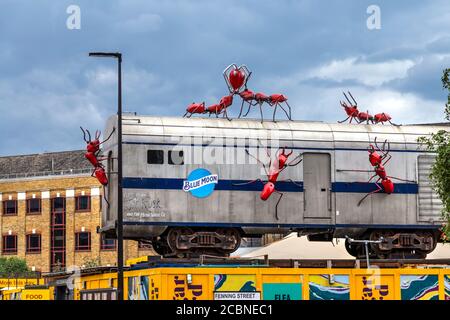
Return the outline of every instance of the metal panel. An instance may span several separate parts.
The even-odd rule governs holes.
[[[435,156],[431,155],[420,155],[418,158],[418,169],[419,191],[418,199],[419,205],[419,214],[418,221],[425,221],[440,220],[441,216],[441,210],[443,209],[443,205],[437,194],[433,191],[431,182],[429,176],[431,172],[431,168],[435,160]]]
[[[331,218],[331,158],[329,154],[305,153],[303,156],[304,195],[304,218]]]

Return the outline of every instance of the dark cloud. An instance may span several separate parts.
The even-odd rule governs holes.
[[[338,104],[342,90],[349,88],[368,106],[379,109],[378,101],[400,106],[392,112],[405,123],[418,121],[425,108],[435,110],[437,120],[446,95],[440,87],[441,70],[449,65],[450,39],[448,31],[450,24],[450,3],[446,0],[432,1],[376,1],[381,9],[381,30],[371,31],[366,28],[367,7],[373,3],[367,0],[337,1],[187,1],[183,0],[165,1],[123,0],[105,1],[3,0],[0,9],[0,155],[82,148],[79,125],[102,129],[107,116],[115,112],[116,100],[116,79],[114,60],[87,58],[88,51],[123,51],[124,110],[153,115],[181,115],[186,105],[193,101],[215,102],[227,91],[221,72],[231,62],[247,64],[254,72],[249,84],[256,90],[268,93],[283,92],[288,96],[298,119],[336,121],[342,115]],[[67,7],[75,3],[81,7],[81,30],[66,29]]]

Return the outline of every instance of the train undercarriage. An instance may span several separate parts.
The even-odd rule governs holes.
[[[368,230],[361,236],[359,240],[368,240],[368,253],[370,258],[381,259],[425,259],[427,255],[435,249],[438,242],[438,233],[431,231],[405,230],[382,230],[377,229],[373,230]],[[366,258],[366,251],[364,242],[352,243],[349,239],[345,239],[345,247],[348,253],[356,258]]]
[[[248,236],[243,234],[242,230],[235,228],[199,228],[177,227],[175,228],[168,228],[161,236],[153,238],[148,241],[159,255],[167,257],[193,257],[201,255],[224,256],[228,256],[240,247],[242,236]],[[348,239],[345,240],[345,247],[348,253],[354,257],[360,259],[364,259],[366,255],[364,240],[368,240],[368,249],[369,257],[373,259],[424,259],[427,255],[435,249],[438,241],[438,233],[434,231],[406,230],[390,230],[370,229],[357,236],[353,236],[353,240],[358,240],[358,242],[352,242]],[[332,230],[326,233],[310,234],[307,238],[312,241],[331,241],[333,238]],[[309,234],[306,232],[299,232],[299,235],[304,234]]]
[[[169,228],[164,234],[151,240],[153,248],[157,253],[163,256],[192,257],[202,255],[227,256],[239,248],[241,241],[241,232],[235,228],[215,228],[202,229],[183,227]]]

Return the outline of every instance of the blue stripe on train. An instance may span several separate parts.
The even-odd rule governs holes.
[[[149,189],[172,190],[182,190],[183,183],[184,179],[174,178],[141,178],[125,177],[123,180],[123,188],[132,189]],[[262,183],[258,181],[252,184],[240,185],[235,184],[250,182],[247,180],[231,180],[220,179],[214,190],[229,191],[261,191],[262,187]],[[332,185],[332,192],[347,193],[367,193],[377,189],[375,183],[334,182]],[[282,192],[303,192],[303,181],[296,181],[296,184],[289,182],[277,182],[276,189]],[[414,183],[395,183],[394,193],[399,194],[418,194],[418,185]]]
[[[174,178],[127,178],[123,178],[123,188],[136,189],[152,189],[175,190],[182,190],[183,183],[184,179]],[[250,182],[247,180],[223,180],[220,179],[214,190],[229,191],[261,191],[262,187],[262,183],[258,181],[254,183],[243,185],[234,185],[236,184]],[[276,189],[282,192],[303,192],[303,182],[297,181],[297,185],[291,182],[277,182]]]
[[[375,183],[343,182],[333,182],[332,185],[332,192],[347,193],[366,193],[377,190]],[[414,183],[394,183],[394,193],[399,194],[418,194],[418,184]],[[381,186],[381,182],[379,185]]]

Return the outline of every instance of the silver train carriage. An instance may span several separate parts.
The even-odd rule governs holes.
[[[364,245],[348,240],[382,240],[381,243],[370,243],[370,255],[380,258],[423,258],[434,249],[440,238],[442,204],[430,186],[429,173],[435,156],[417,143],[417,138],[449,127],[442,124],[406,125],[401,126],[344,124],[300,121],[260,122],[256,120],[158,117],[123,115],[123,204],[124,238],[146,241],[161,255],[215,254],[228,255],[239,247],[242,237],[260,237],[265,234],[286,234],[297,231],[299,235],[308,235],[309,241],[330,241],[334,238],[346,238],[346,248],[351,255],[358,257],[364,255]],[[117,217],[117,133],[103,145],[103,154],[108,157],[106,168],[110,183],[103,191],[108,202],[104,201],[101,232],[113,234]],[[391,160],[385,165],[388,175],[409,181],[392,180],[395,184],[393,194],[387,194],[382,191],[369,196],[358,207],[358,203],[368,192],[376,190],[376,178],[368,182],[373,173],[369,160],[368,146],[376,139],[381,149],[385,140],[389,140]],[[303,159],[298,165],[288,167],[279,174],[276,191],[264,202],[260,197],[267,176],[261,164],[269,165],[269,157],[275,160],[279,146],[293,152],[289,159]],[[108,119],[104,135],[108,136],[117,125],[117,116]],[[258,179],[263,180],[246,183]]]

